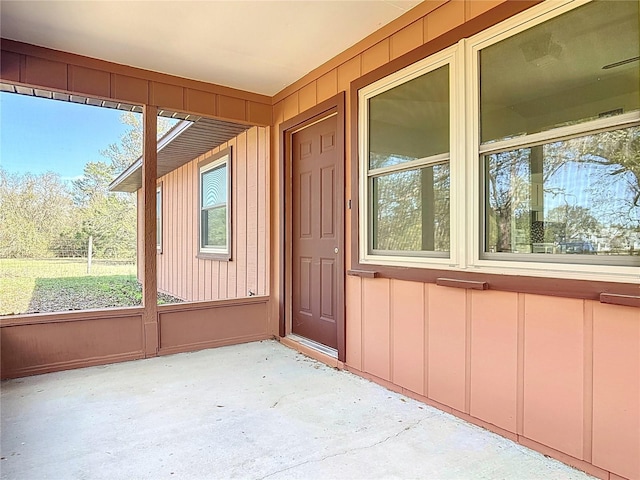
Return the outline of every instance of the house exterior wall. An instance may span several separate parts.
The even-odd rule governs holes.
[[[218,300],[268,294],[268,271],[269,267],[268,242],[268,157],[270,138],[270,129],[266,127],[254,127],[234,138],[157,180],[162,185],[163,207],[163,233],[162,252],[157,255],[158,290],[188,301]],[[232,153],[231,191],[232,213],[232,252],[230,261],[198,258],[199,174],[197,165],[230,146]]]
[[[346,280],[346,369],[436,406],[603,478],[640,478],[640,309],[628,306],[608,305],[594,300],[545,296],[514,291],[468,290],[389,278],[365,278],[347,275]],[[492,25],[538,2],[451,0],[427,1],[274,96],[274,123],[272,133],[271,172],[278,172],[282,144],[278,132],[281,124],[342,91],[346,96],[346,205],[351,196],[353,136],[353,99],[350,83],[420,46],[438,42],[452,30],[481,21]],[[274,248],[272,263],[272,317],[277,317],[279,301],[287,303],[287,292],[279,291],[281,271],[275,266],[280,264],[280,250]],[[279,212],[273,208],[272,246],[281,245]],[[281,187],[278,175],[271,174],[271,202],[276,206]],[[351,214],[345,209],[346,245],[352,244]],[[352,265],[351,252],[347,249],[346,266]]]

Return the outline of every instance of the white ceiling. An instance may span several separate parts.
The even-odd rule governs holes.
[[[325,0],[319,1],[303,0],[165,1],[161,0],[113,1],[96,0],[60,1],[0,0],[0,35],[5,38],[151,70],[232,87],[272,96],[296,80],[418,4],[421,0]]]

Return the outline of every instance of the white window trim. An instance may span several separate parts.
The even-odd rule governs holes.
[[[622,266],[534,261],[534,257],[525,261],[511,259],[497,260],[481,258],[484,228],[480,205],[482,192],[480,160],[481,154],[515,145],[539,142],[562,135],[568,137],[585,135],[585,130],[616,129],[638,124],[640,120],[640,111],[597,120],[516,139],[493,143],[480,147],[479,51],[484,48],[590,2],[592,0],[550,0],[527,10],[449,48],[420,61],[359,90],[358,128],[359,132],[359,258],[360,264],[442,269],[492,274],[628,283],[640,283],[640,273],[637,266]],[[450,133],[450,209],[451,246],[450,258],[372,255],[368,253],[368,184],[367,179],[368,157],[368,144],[367,99],[447,63],[450,65],[450,96],[451,100]]]
[[[199,184],[198,213],[199,217],[198,226],[198,240],[199,252],[203,254],[209,254],[231,256],[231,251],[230,244],[231,238],[231,189],[230,152],[205,165],[203,165],[199,168],[198,179]],[[207,247],[203,246],[202,229],[202,213],[203,209],[202,202],[202,175],[207,172],[216,168],[226,163],[226,180],[227,184],[226,197],[226,226],[227,230],[226,239],[226,243],[224,247]]]
[[[359,169],[359,230],[360,234],[359,263],[364,264],[387,265],[418,265],[424,268],[441,268],[455,265],[458,260],[458,253],[454,247],[458,242],[458,229],[453,217],[459,206],[458,189],[453,180],[459,175],[452,159],[457,155],[459,125],[454,120],[457,116],[462,104],[457,97],[459,90],[454,83],[459,75],[457,71],[459,51],[458,46],[453,46],[396,72],[365,87],[359,91],[359,111],[358,115],[360,144],[359,149],[360,164]],[[406,82],[437,69],[449,65],[450,117],[450,134],[449,151],[450,179],[450,251],[448,256],[438,256],[425,252],[424,256],[381,255],[369,253],[368,248],[370,241],[368,223],[369,197],[369,175],[382,173],[388,170],[397,171],[399,167],[368,170],[368,143],[367,100]],[[402,169],[416,168],[425,164],[425,159],[417,159],[402,165]]]

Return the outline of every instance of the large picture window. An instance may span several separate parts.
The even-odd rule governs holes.
[[[638,2],[594,1],[484,48],[479,51],[481,159],[483,166],[484,227],[483,258],[629,265],[640,253],[640,130],[637,113],[640,108],[638,54]]]
[[[610,281],[637,281],[640,262],[640,47],[638,2],[596,0],[543,3],[436,54],[367,85],[357,84],[359,117],[358,265],[380,265],[385,275],[384,267],[414,267],[458,271]]]
[[[230,175],[231,152],[230,148],[216,155],[214,159],[200,165],[199,169],[200,199],[200,253],[213,255],[223,259],[230,259],[231,254],[230,241],[231,231],[230,192],[231,188]]]

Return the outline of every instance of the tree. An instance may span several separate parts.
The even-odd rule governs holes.
[[[97,162],[88,162],[84,168],[82,177],[72,182],[73,188],[73,196],[76,204],[82,206],[90,202],[93,198],[108,195],[109,193],[108,187],[114,176],[114,166],[101,161]]]
[[[75,235],[75,241],[86,244],[90,235],[93,237],[94,252],[97,258],[135,258],[136,250],[136,208],[135,195],[121,192],[110,192],[108,188],[113,179],[139,158],[142,153],[143,131],[142,116],[131,112],[125,112],[120,117],[120,121],[129,127],[121,137],[119,142],[110,144],[107,149],[100,152],[106,160],[86,163],[82,178],[73,182],[73,197],[78,207],[81,220],[81,227]],[[158,117],[158,137],[166,133],[175,122],[170,119]]]
[[[400,171],[376,177],[371,187],[373,199],[371,213],[374,237],[374,248],[382,250],[409,251],[450,251],[450,172],[448,164],[441,164],[430,167]],[[379,154],[371,154],[372,165],[382,166],[386,157]]]
[[[531,239],[533,226],[544,225],[544,242],[565,241],[574,238],[605,237],[616,241],[627,254],[640,234],[640,127],[630,127],[607,132],[600,132],[572,139],[556,141],[544,145],[493,154],[486,157],[487,231],[487,246],[495,247],[496,251],[510,251],[515,245],[543,241]],[[542,204],[540,198],[532,199],[530,191],[542,188]],[[540,207],[551,208],[542,219]],[[523,240],[512,238],[515,234]],[[558,200],[566,204],[558,206]],[[566,199],[574,199],[570,204]]]
[[[69,250],[83,251],[86,247],[89,236],[94,236],[94,252],[97,257],[122,258],[135,258],[136,248],[136,211],[135,194],[109,192],[108,187],[115,177],[140,157],[142,150],[142,116],[130,112],[121,114],[120,121],[129,127],[121,137],[119,143],[114,143],[101,153],[105,160],[87,162],[84,168],[82,177],[72,182],[69,188],[58,175],[50,172],[38,175],[27,173],[23,175],[11,175],[0,168],[0,257],[41,257],[59,254],[68,255]],[[158,136],[163,135],[175,124],[175,120],[158,117]]]
[[[547,223],[545,227],[545,241],[549,242],[588,241],[593,237],[598,235],[601,229],[601,225],[591,213],[590,209],[580,206],[573,206],[567,205],[553,208],[547,213],[545,221]]]
[[[122,135],[118,143],[112,143],[104,150],[100,152],[102,156],[109,160],[115,176],[119,175],[122,172],[142,155],[143,137],[143,119],[142,115],[131,112],[125,112],[120,116],[120,121],[129,127],[126,132]],[[175,120],[163,117],[157,117],[157,128],[158,138],[162,137],[176,122]]]
[[[73,197],[80,221],[79,227],[69,242],[74,242],[78,245],[87,245],[89,237],[93,237],[93,253],[98,258],[135,258],[136,248],[136,206],[134,196],[130,194],[110,192],[108,187],[114,176],[115,166],[103,162],[87,162],[84,168],[83,175],[80,179],[73,181]]]
[[[494,247],[496,252],[510,252],[514,250],[518,242],[513,233],[513,227],[524,235],[529,235],[530,214],[529,216],[530,194],[529,180],[530,176],[530,155],[526,148],[493,154],[486,158],[487,165],[486,176],[488,201],[487,216],[487,246]]]
[[[76,218],[71,195],[59,175],[49,172],[42,174],[10,174],[0,168],[0,257],[9,258],[30,258],[50,256],[60,238],[73,229]]]

